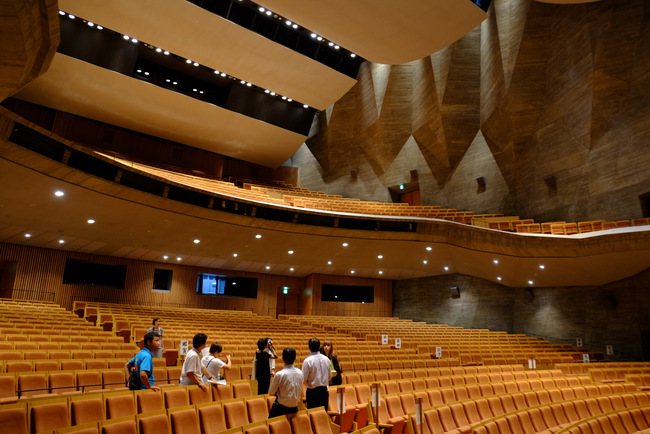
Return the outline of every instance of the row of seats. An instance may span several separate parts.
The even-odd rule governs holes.
[[[650,432],[650,410],[646,407],[635,407],[637,408],[621,409],[584,419],[569,425],[556,432],[559,434],[592,434],[601,433],[606,434],[629,433],[639,433],[641,434]],[[475,430],[479,433],[484,433],[488,434],[496,432],[491,424],[486,426],[482,430]]]
[[[511,396],[492,397],[486,400],[469,401],[427,410],[423,412],[426,430],[431,433],[443,432],[448,433],[459,433],[463,432],[508,434],[512,433],[555,432],[574,423],[619,410],[640,410],[650,416],[648,395],[639,393],[632,394],[603,396],[587,398],[578,398],[531,406],[518,407]],[[635,430],[608,431],[614,433],[634,432],[648,427],[644,417],[640,418],[644,420],[645,427],[641,428],[634,424]],[[415,421],[411,417],[409,421],[412,426]]]
[[[129,349],[120,350],[108,349],[53,349],[47,350],[43,349],[25,350],[0,350],[0,359],[5,361],[14,360],[54,359],[90,359],[95,358],[99,359],[130,358],[140,349],[132,345]]]

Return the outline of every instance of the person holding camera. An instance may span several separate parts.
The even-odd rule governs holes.
[[[275,359],[277,359],[277,355],[273,346],[272,338],[260,338],[257,343],[258,350],[257,348],[255,355],[255,376],[258,382],[258,395],[267,394],[270,386],[271,376],[275,372],[271,365],[273,362],[273,368],[274,368]]]

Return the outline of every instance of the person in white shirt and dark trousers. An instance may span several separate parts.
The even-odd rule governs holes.
[[[320,353],[320,341],[315,338],[311,338],[308,343],[311,354],[303,360],[302,371],[307,388],[306,394],[307,408],[313,408],[322,406],[327,409],[329,395],[328,394],[328,387],[331,377],[331,365],[328,357]]]
[[[302,371],[293,365],[296,358],[296,350],[290,346],[283,349],[282,358],[285,364],[284,368],[275,374],[269,389],[269,395],[273,395],[277,397],[272,406],[269,413],[269,419],[278,416],[292,414],[298,412],[298,405],[301,399],[304,379]]]

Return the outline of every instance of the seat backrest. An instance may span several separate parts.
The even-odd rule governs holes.
[[[310,419],[308,414],[306,412],[302,413],[299,413],[291,419],[292,433],[308,434],[314,434],[311,425]]]
[[[0,409],[0,426],[4,432],[15,434],[28,434],[27,417],[27,413],[25,408],[8,408],[6,409]]]
[[[136,398],[137,410],[138,414],[147,413],[154,411],[162,410],[165,408],[164,406],[162,394],[156,391],[147,390],[142,392],[138,392],[135,394]]]
[[[245,404],[243,400],[234,401],[223,403],[223,405],[226,423],[228,428],[232,428],[239,427],[245,425],[249,422]]]
[[[254,396],[249,382],[242,382],[240,383],[236,383],[232,384],[233,396],[235,398],[245,398],[249,397]]]
[[[169,420],[166,414],[159,414],[151,416],[140,417],[138,421],[140,434],[170,434],[170,427]]]
[[[172,431],[173,434],[200,434],[199,424],[196,411],[192,408],[188,409],[169,412]]]
[[[216,404],[197,408],[198,412],[201,432],[201,434],[212,434],[216,432],[223,431],[227,429],[225,418],[222,405]]]
[[[21,397],[26,397],[35,395],[46,394],[48,393],[47,386],[47,379],[45,373],[35,373],[31,374],[22,374],[18,375],[18,388]],[[34,389],[41,389],[39,390],[32,390]]]
[[[106,409],[106,415],[107,419],[115,419],[120,417],[136,415],[136,411],[135,402],[132,394],[107,396],[105,401]]]
[[[58,402],[52,403],[32,406],[31,410],[31,423],[32,431],[37,433],[43,431],[48,431],[60,428],[64,428],[70,426],[70,420],[68,410],[68,404],[65,402]]]
[[[163,394],[165,406],[166,409],[171,409],[185,406],[189,405],[189,400],[187,390],[184,388],[177,389],[165,390],[164,389]]]
[[[190,405],[200,404],[212,401],[212,396],[211,391],[209,388],[204,392],[202,388],[194,387],[190,388],[188,392]]]
[[[103,388],[106,389],[121,389],[125,388],[124,370],[122,369],[120,370],[117,369],[113,370],[105,370],[101,372]]]
[[[109,422],[101,425],[101,434],[138,434],[137,424],[136,423],[135,418],[132,419],[120,421],[113,423]]]
[[[310,420],[312,429],[314,434],[333,434],[329,416],[324,410],[317,410],[309,413]]]
[[[93,422],[97,422],[105,419],[103,403],[101,397],[95,398],[86,398],[72,401],[70,404],[72,425],[78,425]]]
[[[14,375],[0,375],[0,398],[11,398],[16,396],[16,381]]]
[[[285,417],[279,417],[272,420],[270,419],[268,423],[270,434],[292,434],[291,427],[289,420]]]
[[[269,434],[269,429],[267,425],[265,424],[256,424],[251,426],[247,426],[243,428],[244,434]]]
[[[49,385],[51,389],[51,393],[56,394],[60,394],[72,392],[76,391],[74,373],[70,372],[51,372],[48,377]]]
[[[77,385],[79,390],[85,392],[96,390],[101,390],[102,386],[99,371],[80,371],[76,373],[77,377]]]
[[[248,414],[248,418],[250,423],[256,422],[262,420],[264,420],[268,418],[269,411],[266,398],[260,397],[246,400],[246,406]]]

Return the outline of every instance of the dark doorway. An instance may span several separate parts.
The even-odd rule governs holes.
[[[5,298],[12,298],[13,290],[15,282],[17,269],[17,261],[0,261],[0,297]]]
[[[650,217],[650,192],[649,192],[639,196],[639,197],[641,204],[642,213],[644,218],[646,217]]]
[[[641,336],[643,355],[643,360],[646,361],[650,361],[650,330],[641,330]]]

